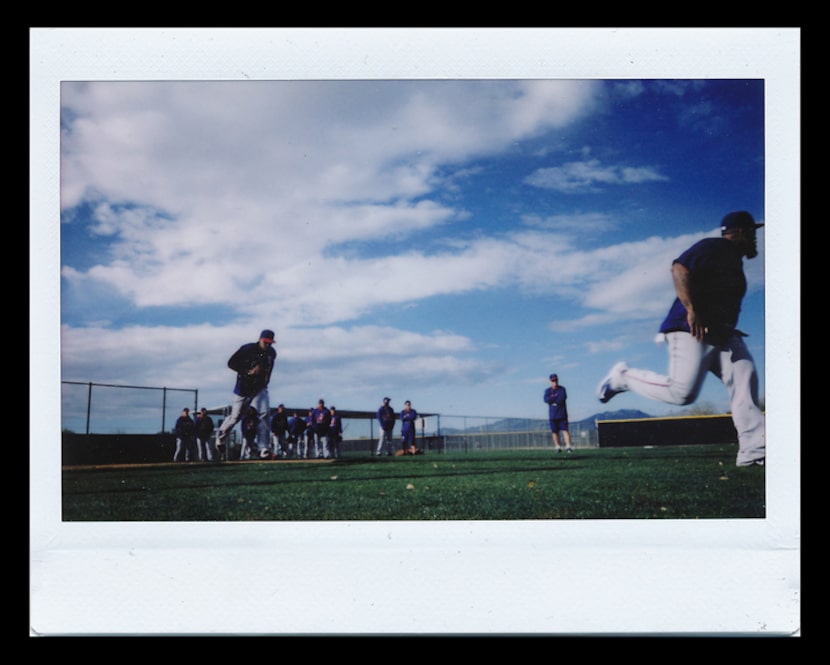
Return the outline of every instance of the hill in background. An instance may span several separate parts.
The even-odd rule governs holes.
[[[614,411],[608,411],[595,414],[580,421],[575,421],[579,424],[586,425],[594,425],[597,420],[619,420],[630,419],[651,418],[651,415],[636,409],[622,409]]]
[[[469,433],[482,432],[497,432],[526,431],[528,427],[528,419],[502,419],[464,429],[442,427],[442,433],[451,434],[463,432]],[[580,426],[584,429],[596,429],[596,420],[617,420],[647,418],[653,417],[648,414],[639,410],[625,409],[598,413],[579,421],[572,421],[571,425]],[[548,429],[547,419],[542,418],[530,420],[530,429]]]

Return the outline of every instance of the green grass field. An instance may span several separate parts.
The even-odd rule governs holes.
[[[765,471],[763,467],[735,468],[736,445],[680,447],[580,449],[569,455],[548,450],[511,450],[462,453],[429,453],[417,456],[376,458],[362,452],[336,461],[294,461],[198,463],[66,468],[62,472],[63,521],[313,521],[463,520],[706,519],[765,517]]]

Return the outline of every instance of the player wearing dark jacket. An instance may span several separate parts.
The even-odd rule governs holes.
[[[288,430],[289,456],[295,456],[301,458],[306,457],[305,434],[307,425],[305,419],[299,416],[296,412],[293,417],[288,422]]]
[[[332,406],[330,409],[329,439],[329,447],[333,458],[341,458],[341,446],[343,429],[341,416],[336,412],[336,407]]]
[[[317,407],[312,412],[312,427],[315,441],[314,452],[314,457],[319,458],[330,458],[329,445],[329,431],[331,420],[331,414],[328,408],[326,408],[324,400],[320,399]]]
[[[288,450],[287,438],[288,428],[288,417],[285,411],[284,405],[280,404],[271,419],[270,430],[272,435],[273,451],[275,455],[287,456]]]
[[[258,436],[261,420],[259,415],[254,407],[249,407],[248,411],[242,420],[241,428],[242,426],[243,446],[240,455],[240,459],[259,458],[263,452],[267,453],[266,449],[260,450],[257,443],[257,434]]]
[[[199,459],[203,461],[214,461],[215,457],[215,453],[213,441],[214,426],[214,422],[208,414],[206,409],[202,408],[197,416],[195,421],[196,439]]]
[[[184,408],[181,414],[178,418],[174,426],[174,432],[176,436],[176,449],[174,453],[173,461],[195,461],[197,457],[196,446],[196,433],[194,421],[189,417],[189,408]]]
[[[385,450],[387,455],[392,455],[392,434],[397,416],[394,410],[391,406],[389,397],[383,397],[383,403],[377,412],[376,416],[380,429],[380,434],[377,445],[376,455],[381,456]]]

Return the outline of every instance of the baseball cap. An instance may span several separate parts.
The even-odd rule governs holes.
[[[274,342],[274,333],[272,330],[266,329],[260,333],[260,339],[264,339],[270,342]]]
[[[736,211],[728,214],[724,217],[721,223],[721,232],[734,229],[756,229],[764,226],[764,223],[756,223],[753,217],[749,212],[743,211]]]
[[[550,381],[551,380],[557,380],[558,382],[558,375],[554,373],[549,376]]]
[[[389,402],[391,401],[389,397],[384,397],[383,400],[384,403]]]
[[[188,412],[191,410],[187,407],[184,407],[182,410],[186,412]]]

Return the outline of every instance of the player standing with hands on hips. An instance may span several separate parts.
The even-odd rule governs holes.
[[[736,328],[747,284],[743,268],[743,257],[751,259],[757,256],[757,229],[764,225],[755,222],[749,211],[727,213],[721,223],[721,237],[700,240],[675,259],[671,268],[676,297],[659,331],[667,344],[669,357],[668,375],[662,375],[648,370],[629,368],[625,362],[617,363],[598,386],[599,401],[605,403],[617,394],[629,390],[649,398],[677,405],[687,405],[695,402],[708,371],[718,376],[729,392],[732,417],[738,436],[737,466],[765,465],[765,418],[758,404],[758,377],[754,362],[742,338],[747,335]]]
[[[269,454],[270,432],[267,418],[270,410],[268,388],[277,353],[272,346],[275,340],[273,331],[266,329],[261,332],[258,342],[244,344],[232,355],[227,364],[229,368],[237,373],[230,415],[222,422],[217,432],[217,448],[222,451],[227,436],[232,429],[247,412],[250,406],[255,409],[260,419],[259,429],[256,439],[257,448],[263,457]]]
[[[567,409],[567,393],[565,387],[558,384],[558,374],[550,374],[549,379],[551,385],[545,390],[544,400],[549,406],[549,419],[553,442],[558,453],[562,452],[560,433],[565,442],[568,454],[572,452]]]

